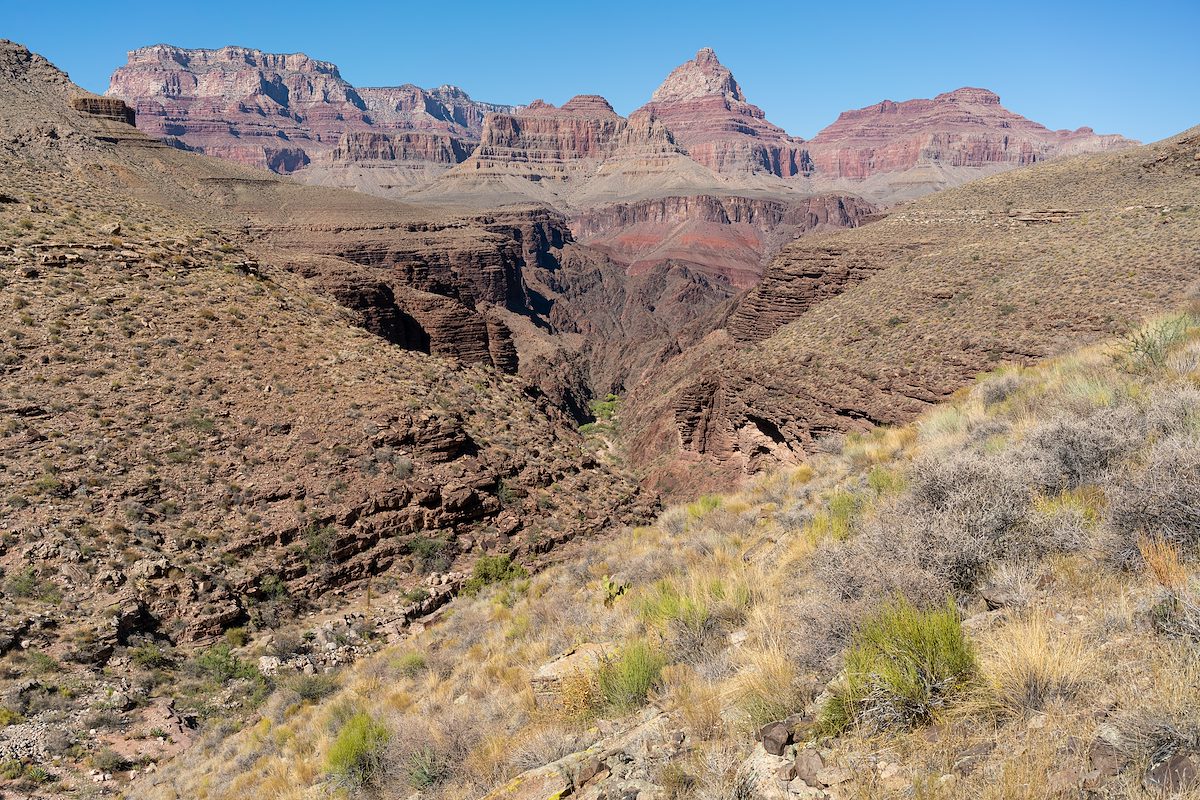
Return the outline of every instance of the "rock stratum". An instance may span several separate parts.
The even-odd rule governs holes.
[[[355,166],[385,164],[403,176],[429,178],[432,166],[445,168],[463,159],[477,143],[484,116],[508,107],[475,101],[453,85],[427,89],[408,84],[395,87],[355,88],[343,79],[335,65],[300,54],[272,54],[249,48],[228,47],[212,50],[190,50],[162,44],[130,51],[127,64],[113,72],[107,95],[125,100],[135,109],[139,129],[179,147],[286,174],[309,168],[315,178]]]
[[[845,112],[807,144],[815,174],[826,180],[860,182],[863,193],[885,201],[907,199],[958,184],[978,175],[1044,162],[1057,157],[1131,147],[1138,143],[1118,135],[1098,135],[1090,128],[1054,131],[1002,107],[998,95],[985,89],[965,87],[930,98],[898,102],[886,100],[866,108]]]

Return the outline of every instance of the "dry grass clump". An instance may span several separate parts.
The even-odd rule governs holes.
[[[1070,633],[1052,629],[1041,615],[1033,614],[1006,625],[991,638],[983,661],[982,672],[989,699],[1004,711],[1015,714],[1040,711],[1056,699],[1071,700],[1085,686],[1092,672],[1091,659],[1082,639]]]
[[[1200,639],[1200,589],[1195,578],[1185,566],[1178,548],[1165,538],[1142,536],[1137,543],[1139,552],[1146,569],[1165,593],[1166,597],[1156,608],[1155,621],[1160,628],[1170,633]]]

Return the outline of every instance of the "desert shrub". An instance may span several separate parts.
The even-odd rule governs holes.
[[[156,642],[151,641],[135,647],[130,650],[129,657],[136,665],[149,669],[161,669],[171,666],[174,662],[174,656],[171,649]]]
[[[994,560],[1017,553],[1036,554],[1041,545],[1027,533],[1026,516],[1032,500],[1027,471],[1007,457],[972,453],[961,453],[946,459],[925,458],[913,464],[910,490],[906,493],[911,505],[900,513],[923,522],[929,533],[923,548],[924,565],[962,592],[973,588],[984,570]]]
[[[597,676],[598,693],[610,711],[621,713],[626,713],[642,706],[646,701],[650,692],[658,685],[666,659],[644,641],[636,640],[626,645],[616,656],[601,663]]]
[[[447,768],[440,755],[433,747],[425,746],[410,754],[407,759],[405,766],[410,786],[415,789],[427,789],[437,784],[447,772]]]
[[[1175,434],[1200,434],[1200,390],[1192,386],[1183,386],[1171,385],[1153,393],[1145,412],[1145,430],[1150,435],[1168,436]]]
[[[677,506],[669,509],[659,516],[657,523],[662,530],[669,535],[674,536],[679,536],[686,530],[688,522],[689,516],[687,508],[683,506]]]
[[[675,661],[694,663],[703,659],[723,638],[727,627],[717,609],[713,608],[713,600],[719,601],[724,594],[723,583],[708,587],[718,596],[710,597],[705,593],[682,591],[675,580],[664,579],[657,582],[652,589],[639,599],[638,612],[644,620],[659,631]]]
[[[357,712],[343,723],[327,754],[327,771],[335,782],[352,789],[358,789],[371,783],[382,766],[384,750],[390,738],[389,731],[366,712]]]
[[[1187,337],[1189,329],[1196,322],[1190,314],[1182,314],[1155,322],[1131,332],[1121,339],[1113,356],[1127,369],[1137,372],[1151,372],[1165,367],[1171,350]]]
[[[496,556],[482,556],[476,562],[473,568],[471,577],[463,585],[461,591],[464,595],[469,596],[475,595],[486,586],[524,578],[528,576],[527,570],[519,564],[513,562],[509,556],[504,555]]]
[[[877,465],[870,470],[867,476],[867,485],[877,496],[897,494],[907,486],[907,481],[904,475],[899,469]]]
[[[802,708],[811,697],[808,687],[802,685],[796,663],[781,650],[767,648],[760,650],[750,650],[744,656],[745,662],[736,682],[737,705],[744,712],[751,725],[756,728],[772,721],[781,719]]]
[[[1020,375],[1014,371],[1003,371],[988,377],[979,384],[976,390],[977,395],[986,408],[1003,402],[1013,395],[1021,388],[1022,382]]]
[[[311,702],[317,702],[334,693],[338,687],[338,683],[332,676],[324,674],[315,674],[313,675],[299,675],[289,681],[288,686],[294,692],[303,700]]]
[[[845,491],[836,491],[823,508],[817,512],[805,528],[805,534],[815,543],[826,539],[841,540],[848,538],[852,530],[853,522],[861,507],[861,500],[856,494]]]
[[[5,706],[0,706],[0,727],[3,727],[20,723],[24,719],[22,715],[16,711]]]
[[[496,709],[487,698],[480,698],[479,702],[445,709],[435,716],[404,715],[391,723],[392,735],[385,756],[388,773],[380,782],[390,786],[393,782],[421,790],[451,782],[464,775],[467,763],[487,735],[495,731],[489,726],[496,720]]]
[[[1107,501],[1100,489],[1092,485],[1085,485],[1050,497],[1042,496],[1034,500],[1030,523],[1041,550],[1045,552],[1077,552],[1088,546],[1097,537],[1097,529],[1101,522]]]
[[[251,664],[233,654],[230,645],[222,643],[198,654],[189,663],[189,672],[196,676],[210,679],[220,684],[236,679],[256,680],[261,678],[256,668]]]
[[[1165,599],[1154,608],[1154,617],[1157,629],[1169,634],[1189,636],[1200,639],[1200,588],[1184,565],[1179,551],[1175,545],[1161,538],[1143,536],[1138,539],[1137,545],[1140,557],[1146,569],[1165,593]]]
[[[568,728],[556,725],[549,725],[524,729],[517,738],[509,742],[505,754],[506,765],[514,772],[518,773],[537,768],[554,762],[589,745],[587,740],[582,741]]]
[[[129,762],[122,756],[114,751],[110,748],[103,748],[91,756],[92,766],[96,769],[101,771],[110,773],[124,770],[129,767]]]
[[[1042,618],[1032,616],[1008,625],[998,633],[992,643],[983,669],[988,692],[993,702],[1001,708],[1014,713],[1040,710],[1055,698],[1070,699],[1086,683],[1090,663],[1081,639],[1066,634],[1054,635]]]
[[[317,565],[328,563],[332,560],[338,537],[336,528],[332,525],[318,525],[314,523],[303,534],[303,553],[310,564]]]
[[[1141,441],[1140,419],[1135,410],[1127,406],[1114,409],[1104,409],[1089,416],[1059,416],[1038,425],[1027,435],[1023,448],[1026,455],[1038,468],[1038,479],[1043,489],[1054,491],[1070,490],[1094,481],[1115,465]]]
[[[11,597],[24,598],[34,598],[49,602],[58,602],[61,598],[61,593],[54,584],[41,579],[32,568],[27,568],[6,577],[3,584],[3,592]]]
[[[1200,437],[1178,435],[1155,441],[1139,464],[1111,477],[1105,484],[1105,493],[1109,500],[1106,521],[1116,536],[1113,556],[1118,563],[1130,567],[1138,562],[1137,539],[1144,535],[1159,538],[1187,553],[1194,553],[1200,546]]]
[[[425,657],[422,653],[415,651],[410,651],[397,656],[393,662],[395,668],[403,677],[412,678],[417,676],[427,668],[427,662]]]
[[[821,710],[819,724],[826,732],[837,733],[854,724],[864,724],[876,729],[903,728],[929,721],[935,713],[961,697],[976,676],[976,656],[962,628],[958,611],[949,600],[943,607],[921,610],[902,597],[886,604],[877,615],[865,621],[856,632],[846,656],[844,680]]]
[[[698,519],[719,508],[723,504],[723,499],[720,495],[712,494],[707,494],[702,496],[692,503],[686,506],[688,516],[692,519]]]

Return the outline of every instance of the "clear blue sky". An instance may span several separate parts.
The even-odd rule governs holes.
[[[404,2],[132,2],[0,0],[0,37],[13,39],[48,57],[85,88],[101,92],[128,49],[163,42],[189,47],[250,46],[277,52],[301,52],[338,64],[344,77],[356,86],[456,83],[477,99],[520,104],[539,97],[558,104],[577,93],[602,93],[623,114],[643,104],[668,71],[703,46],[711,46],[770,120],[797,135],[810,137],[844,111],[887,99],[926,97],[968,84],[993,89],[1010,109],[1055,128],[1091,127],[1151,141],[1200,123],[1200,0],[952,3],[860,2],[678,2],[610,0],[603,2],[466,2],[459,0]]]

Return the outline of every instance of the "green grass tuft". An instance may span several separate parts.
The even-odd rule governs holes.
[[[959,613],[951,602],[940,608],[921,610],[902,597],[890,602],[874,617],[866,621],[855,634],[846,656],[845,682],[822,709],[819,725],[824,732],[835,734],[856,723],[867,724],[879,729],[906,728],[929,721],[938,710],[954,702],[974,679],[977,669],[975,654],[962,628]]]
[[[327,771],[336,782],[355,790],[369,784],[378,773],[383,763],[384,750],[390,738],[390,732],[367,713],[359,712],[347,719],[340,729],[327,754]]]

